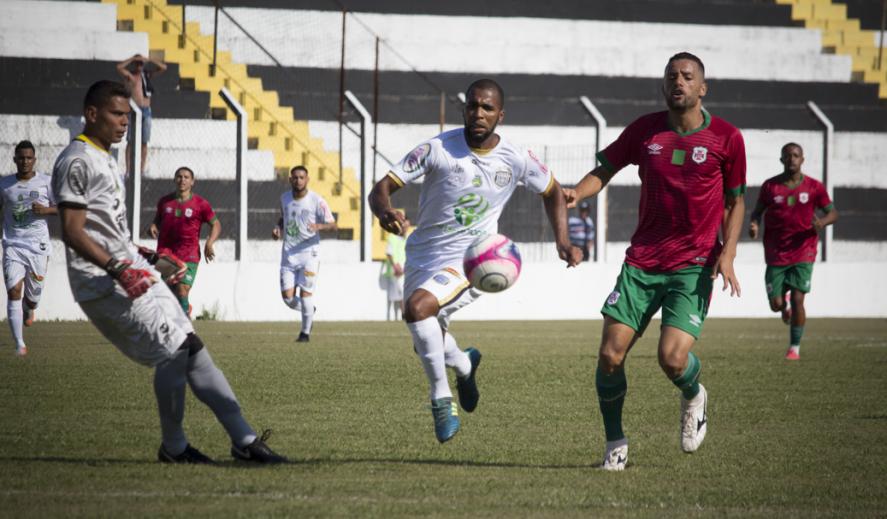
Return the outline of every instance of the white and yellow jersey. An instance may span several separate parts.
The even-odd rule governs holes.
[[[307,251],[316,251],[320,241],[320,237],[317,231],[309,229],[309,224],[326,224],[333,223],[334,219],[333,215],[328,204],[322,196],[310,190],[302,198],[294,198],[292,190],[282,193],[280,201],[283,220],[283,229],[282,260],[292,255]]]
[[[445,132],[421,144],[408,154],[388,175],[400,186],[423,178],[415,230],[407,241],[407,264],[420,270],[433,270],[453,265],[461,265],[464,252],[477,235],[497,232],[500,214],[517,186],[522,185],[537,193],[547,193],[554,184],[553,174],[530,151],[522,149],[501,137],[497,146],[489,150],[470,149],[464,138],[464,130],[460,128]]]
[[[21,248],[38,255],[51,255],[51,248],[47,217],[34,214],[33,209],[34,202],[46,207],[56,206],[51,187],[51,176],[44,174],[37,173],[28,180],[19,180],[15,174],[0,178],[0,203],[3,213],[3,247],[13,246]]]
[[[130,260],[135,267],[155,272],[133,245],[128,227],[125,201],[126,195],[124,180],[118,170],[116,158],[81,134],[62,151],[55,164],[52,177],[53,194],[59,205],[86,209],[85,233],[116,260]],[[69,280],[75,300],[80,302],[106,296],[115,290],[116,284],[103,268],[95,265],[68,246],[66,250]]]

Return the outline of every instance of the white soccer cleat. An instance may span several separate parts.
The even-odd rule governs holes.
[[[700,383],[700,391],[693,399],[687,400],[681,397],[681,447],[684,452],[689,453],[695,452],[704,440],[707,430],[707,393],[704,387]]]
[[[626,467],[628,451],[628,444],[627,439],[623,439],[610,442],[607,442],[605,456],[600,469],[610,471],[623,471]]]

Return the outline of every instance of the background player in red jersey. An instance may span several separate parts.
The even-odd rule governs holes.
[[[784,167],[783,172],[769,179],[762,185],[758,200],[750,218],[749,234],[752,239],[757,238],[762,214],[764,215],[764,234],[763,238],[766,265],[765,282],[771,309],[775,312],[782,312],[783,321],[790,325],[790,343],[785,359],[798,361],[800,344],[806,320],[806,313],[804,305],[805,294],[810,291],[813,266],[817,253],[818,233],[838,220],[838,213],[822,183],[803,174],[802,169],[804,158],[802,146],[792,142],[783,146],[780,160]],[[816,208],[822,210],[826,215],[819,219],[815,212]],[[786,299],[787,291],[791,291],[791,307]]]
[[[191,308],[189,301],[189,294],[195,280],[200,258],[199,238],[201,226],[205,223],[210,225],[211,229],[204,247],[204,255],[207,262],[214,260],[214,244],[221,232],[221,225],[208,201],[192,192],[195,181],[193,171],[186,167],[181,167],[175,171],[174,179],[176,191],[161,198],[158,202],[155,217],[149,229],[150,235],[158,240],[157,250],[161,252],[168,251],[186,263],[187,270],[180,282],[174,286],[174,291],[184,311],[190,316]]]
[[[623,432],[621,414],[627,388],[624,367],[626,355],[658,310],[662,308],[662,325],[658,348],[659,363],[668,378],[681,390],[681,448],[686,452],[695,452],[707,432],[707,392],[699,382],[700,360],[690,351],[701,330],[707,312],[714,281],[719,274],[724,277],[724,291],[729,286],[731,295],[741,294],[733,265],[744,212],[746,158],[743,139],[738,129],[702,109],[701,99],[707,92],[702,61],[697,56],[684,52],[671,56],[665,69],[662,91],[669,110],[645,115],[630,124],[615,142],[597,155],[601,164],[583,178],[574,190],[563,190],[570,205],[599,192],[619,170],[629,164],[637,164],[642,185],[638,224],[616,285],[601,310],[605,320],[596,373],[596,385],[607,441],[602,469],[624,470],[627,460],[627,440]],[[717,234],[721,227],[725,243],[721,243]]]

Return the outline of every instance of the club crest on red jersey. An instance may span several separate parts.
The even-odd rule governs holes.
[[[706,147],[701,146],[693,147],[691,159],[697,164],[701,164],[706,161],[707,157],[707,153],[708,151]]]
[[[803,192],[799,194],[799,199],[800,203],[805,204],[808,202],[809,198],[809,193],[805,192]]]

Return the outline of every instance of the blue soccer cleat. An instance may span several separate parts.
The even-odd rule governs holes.
[[[443,443],[451,439],[460,430],[460,420],[458,416],[457,405],[453,402],[451,397],[447,397],[432,401],[431,410],[433,415],[435,434],[438,441]]]
[[[464,352],[468,355],[471,362],[471,372],[466,378],[456,377],[456,384],[459,397],[459,402],[462,408],[467,412],[473,412],[477,406],[479,399],[479,392],[476,384],[475,375],[482,357],[481,353],[476,348],[467,348]]]

